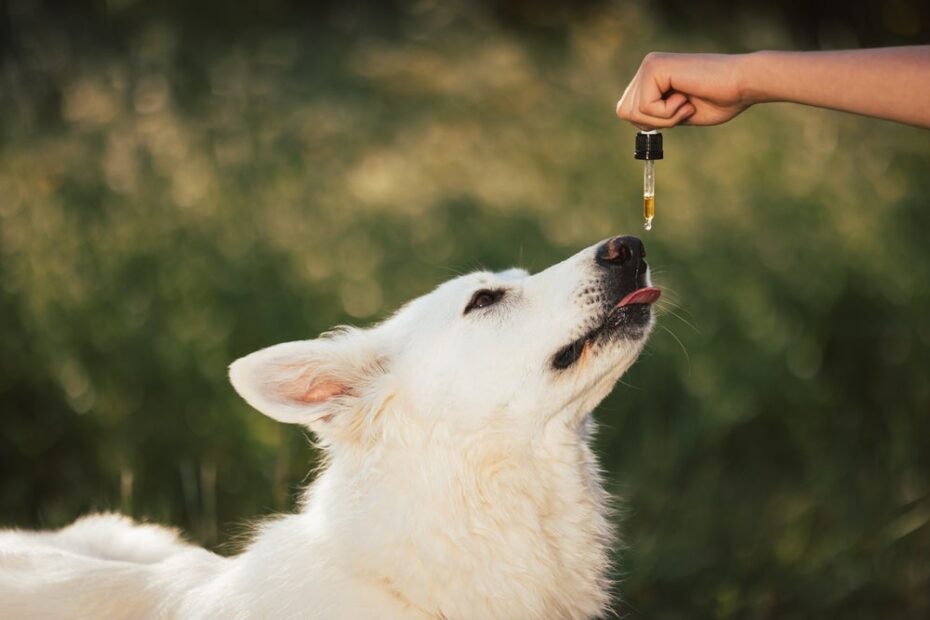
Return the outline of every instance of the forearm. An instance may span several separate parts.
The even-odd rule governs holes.
[[[775,101],[788,101],[882,118],[930,128],[930,46],[905,47],[823,52],[788,52],[768,51],[749,54],[742,59],[741,92],[746,104]]]

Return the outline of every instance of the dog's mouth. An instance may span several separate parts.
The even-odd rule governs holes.
[[[642,337],[651,318],[652,306],[661,297],[661,291],[658,287],[646,286],[636,289],[622,296],[619,301],[608,309],[602,321],[584,335],[564,347],[557,352],[552,361],[553,367],[559,370],[565,369],[575,364],[587,348],[600,342],[619,336],[629,339],[637,339]]]

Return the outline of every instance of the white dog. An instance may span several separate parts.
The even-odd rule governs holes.
[[[326,450],[329,464],[307,491],[300,512],[265,522],[244,552],[228,559],[183,542],[175,532],[113,515],[90,516],[54,533],[0,532],[0,615],[4,618],[122,618],[521,619],[590,618],[606,613],[609,601],[608,564],[612,535],[597,467],[588,443],[592,430],[591,413],[637,356],[653,324],[652,305],[660,295],[650,284],[642,243],[633,237],[617,237],[587,249],[535,276],[519,270],[473,273],[449,281],[371,329],[342,328],[315,340],[284,343],[246,356],[230,365],[231,384],[252,406],[276,420],[309,426]]]

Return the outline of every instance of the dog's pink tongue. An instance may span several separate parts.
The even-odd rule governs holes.
[[[661,294],[660,288],[652,287],[644,287],[632,292],[628,294],[618,303],[617,307],[622,307],[635,304],[653,304],[658,300]]]

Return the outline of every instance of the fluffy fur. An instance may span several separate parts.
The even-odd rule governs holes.
[[[286,343],[251,354],[230,366],[233,387],[255,408],[278,420],[310,427],[327,452],[328,464],[306,492],[299,512],[267,521],[241,555],[225,558],[183,542],[174,531],[112,515],[89,516],[57,532],[0,531],[0,597],[4,618],[371,618],[389,619],[590,618],[603,614],[609,605],[607,574],[612,533],[595,459],[587,443],[594,427],[590,414],[637,356],[652,325],[651,307],[619,308],[617,302],[626,293],[648,284],[648,273],[639,255],[623,266],[597,260],[594,246],[532,277],[522,271],[469,274],[446,283],[370,330],[342,329],[315,340]],[[566,368],[552,362],[568,346],[582,347]]]

